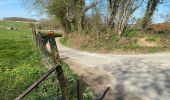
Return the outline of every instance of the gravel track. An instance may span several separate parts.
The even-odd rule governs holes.
[[[105,91],[107,87],[111,88],[107,94],[105,99],[108,100],[170,100],[170,53],[158,53],[150,54],[128,55],[123,55],[105,54],[101,54],[86,52],[66,47],[60,44],[58,39],[56,39],[59,50],[59,51],[61,58],[65,60],[65,62],[69,64],[70,68],[77,72],[79,76],[83,78],[87,84],[91,87],[97,96],[99,96]]]

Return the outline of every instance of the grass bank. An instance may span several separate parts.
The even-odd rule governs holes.
[[[88,31],[84,31],[81,33],[70,33],[65,37],[61,38],[60,42],[65,45],[73,48],[77,48],[83,50],[91,51],[94,52],[107,53],[107,52],[119,54],[131,54],[148,53],[163,52],[170,51],[170,30],[169,32],[155,33],[146,33],[134,28],[130,28],[126,30],[124,34],[121,38],[118,38],[113,32],[109,33],[102,33],[97,36],[98,35],[94,34],[87,30]]]
[[[47,71],[44,66],[43,66],[40,58],[38,53],[34,46],[34,44],[32,40],[32,37],[31,30],[27,29],[28,27],[29,26],[25,23],[19,22],[9,22],[5,21],[7,22],[0,22],[0,28],[1,26],[0,33],[0,87],[1,85],[0,94],[0,100],[12,100],[15,98],[31,85]],[[26,96],[25,100],[52,100],[61,99],[61,93],[58,82],[55,77],[51,76],[49,76],[49,77],[27,96]],[[76,99],[76,82],[77,76],[73,71],[69,70],[69,69],[68,65],[63,62],[62,64],[66,79],[66,80],[68,87],[71,100],[72,100]],[[87,100],[88,100],[92,97],[91,92],[90,93],[88,88],[83,89],[85,90],[84,97]],[[18,30],[6,30],[6,26],[7,27],[12,25],[18,28]]]

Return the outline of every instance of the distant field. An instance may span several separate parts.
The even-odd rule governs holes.
[[[28,24],[23,22],[19,22],[5,21],[0,21],[0,29],[6,29],[8,27],[15,27],[19,29],[27,29],[28,28]]]

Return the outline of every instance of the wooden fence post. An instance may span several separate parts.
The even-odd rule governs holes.
[[[33,40],[36,40],[36,32],[35,27],[32,27],[32,30]]]
[[[36,44],[36,48],[38,46],[37,42],[37,38],[36,34],[37,36],[36,32],[35,27],[32,27],[32,37]]]
[[[82,79],[78,79],[77,82],[77,99],[79,100],[83,100],[83,80]]]
[[[62,67],[60,66],[59,65],[56,69],[55,74],[58,79],[60,86],[62,94],[63,100],[69,100],[69,97],[67,87],[65,80],[65,79]],[[50,45],[52,55],[52,59],[54,63],[53,63],[54,65],[59,64],[60,64],[60,59],[58,50],[54,35],[50,35],[50,36],[47,35],[48,40]],[[33,38],[36,42],[36,46],[40,53],[44,52],[43,51],[42,49],[44,48],[41,46],[45,46],[41,43],[45,41],[41,40],[43,39],[41,35],[36,33],[35,27],[32,27],[32,32]]]
[[[62,93],[63,97],[64,100],[69,100],[69,97],[67,87],[65,80],[64,74],[61,66],[60,66],[56,68],[56,76],[58,79]],[[60,63],[60,59],[58,50],[57,45],[55,39],[55,37],[53,36],[49,36],[49,42],[51,50],[51,51],[53,58],[55,64],[59,64]]]
[[[55,38],[56,37],[52,36],[47,37],[49,38],[49,42],[51,50],[51,52],[53,56],[55,61],[53,62],[57,63],[60,63],[60,58],[57,46],[55,39]]]
[[[60,66],[56,68],[56,75],[58,79],[62,93],[63,97],[63,100],[69,100],[69,96],[66,83],[65,80],[62,68],[61,66]]]

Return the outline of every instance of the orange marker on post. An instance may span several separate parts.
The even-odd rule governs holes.
[[[54,36],[54,32],[51,31],[47,33],[47,36]]]

